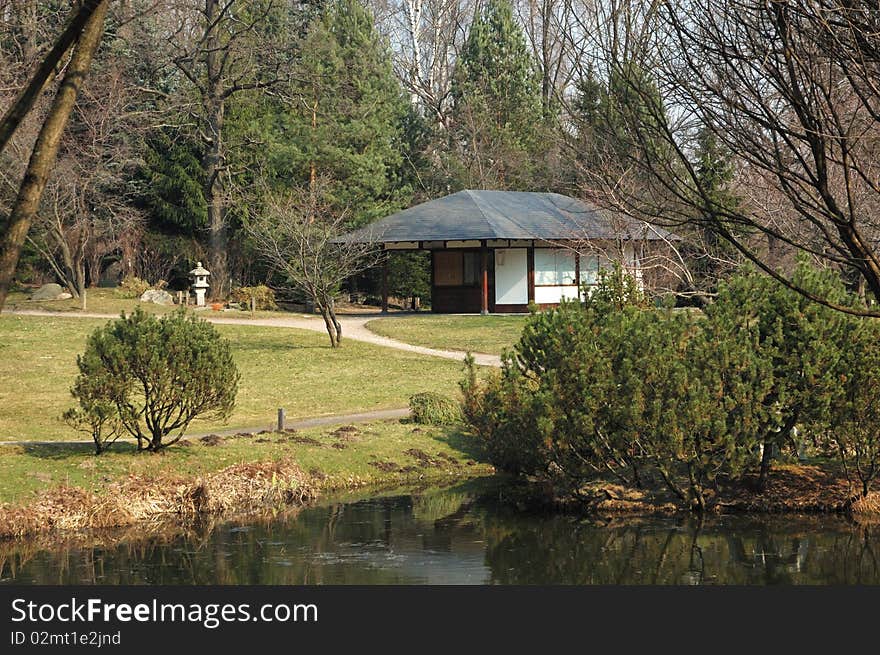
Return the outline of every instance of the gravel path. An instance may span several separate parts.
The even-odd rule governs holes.
[[[405,320],[412,315],[404,314],[374,314],[340,315],[339,318],[343,330],[343,340],[348,339],[420,354],[462,361],[466,353],[460,351],[436,349],[418,346],[375,334],[366,327],[366,323],[377,318],[393,318],[397,320]],[[322,319],[316,316],[296,315],[280,318],[251,319],[247,318],[232,318],[208,314],[205,319],[216,324],[261,326],[304,329],[324,333],[325,327]],[[116,319],[117,315],[74,312],[53,312],[38,310],[17,310],[3,313],[62,318],[95,318]],[[498,355],[473,353],[477,365],[499,367],[502,361]]]

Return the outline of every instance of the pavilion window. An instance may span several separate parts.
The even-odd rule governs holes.
[[[598,255],[581,255],[580,260],[580,264],[581,286],[594,286],[598,284],[599,272],[599,259]]]
[[[477,286],[479,282],[480,265],[478,252],[466,251],[447,250],[434,252],[434,285],[440,287]]]
[[[546,249],[542,248],[534,250],[535,286],[562,286],[577,285],[575,256],[573,252],[566,250]]]

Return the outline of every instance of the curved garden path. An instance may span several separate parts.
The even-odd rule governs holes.
[[[392,318],[396,320],[406,320],[412,314],[390,314],[370,313],[368,314],[350,314],[337,316],[342,324],[343,340],[349,339],[395,349],[460,361],[464,359],[466,353],[461,351],[437,349],[414,345],[379,335],[366,328],[366,323],[377,318]],[[206,314],[205,319],[216,324],[243,325],[302,329],[324,333],[326,329],[322,319],[316,316],[302,315],[293,315],[280,318],[233,318],[220,315]],[[4,314],[43,316],[58,318],[97,318],[116,319],[118,315],[84,312],[56,312],[40,310],[20,310],[8,311],[4,310]],[[474,353],[475,362],[479,365],[497,367],[501,365],[500,355]]]

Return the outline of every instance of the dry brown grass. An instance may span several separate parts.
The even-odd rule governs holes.
[[[852,503],[851,510],[854,515],[860,517],[871,517],[880,521],[880,492],[872,491],[866,496],[860,498]]]
[[[159,517],[174,517],[180,521],[191,521],[201,516],[254,511],[282,507],[299,507],[316,498],[316,487],[311,478],[289,459],[277,461],[237,464],[194,479],[172,476],[153,477],[130,475],[110,485],[106,492],[99,495],[78,487],[62,486],[47,490],[25,506],[18,507],[7,505],[0,507],[0,538],[5,539],[58,530],[102,529],[133,525]]]

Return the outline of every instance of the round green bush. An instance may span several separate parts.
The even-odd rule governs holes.
[[[431,392],[424,392],[410,396],[409,405],[413,421],[420,424],[441,425],[449,425],[461,421],[461,410],[457,402],[443,395]]]

